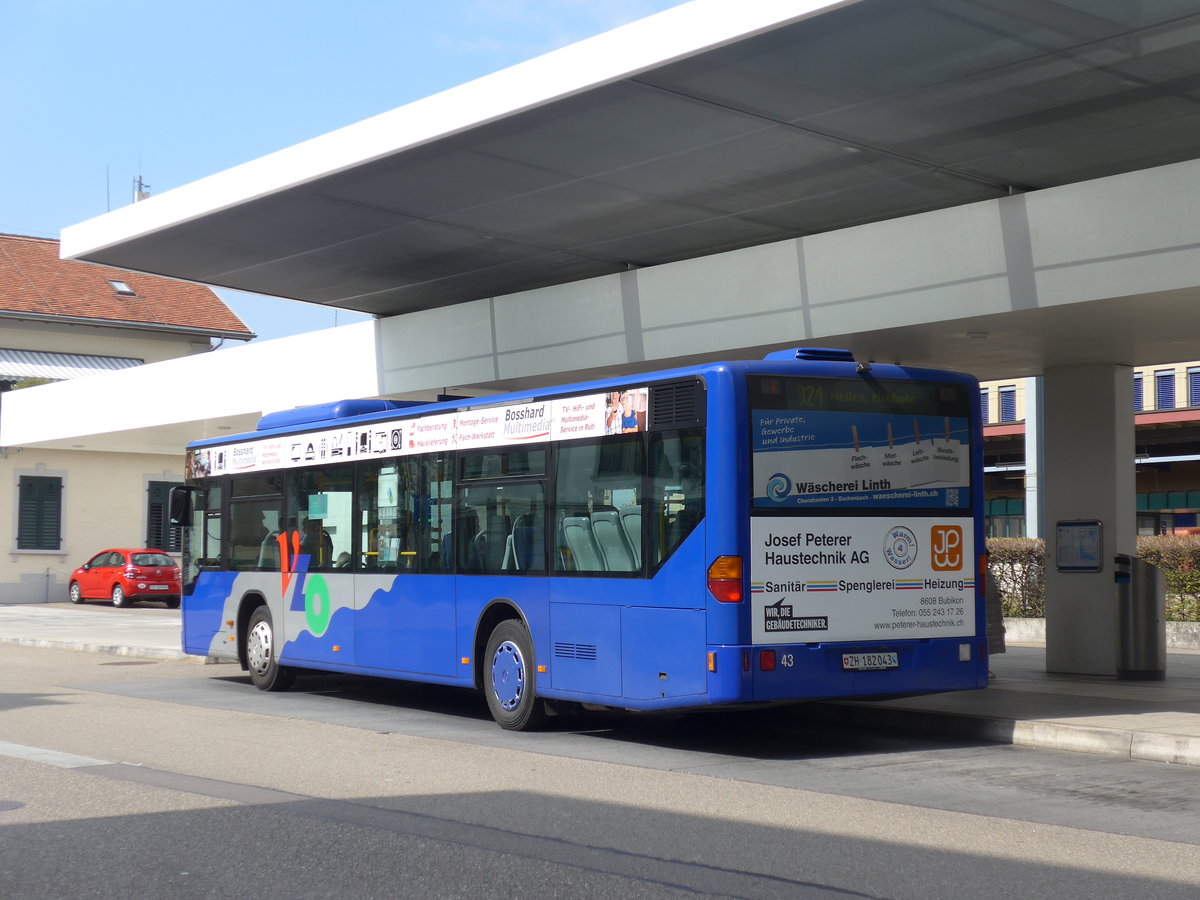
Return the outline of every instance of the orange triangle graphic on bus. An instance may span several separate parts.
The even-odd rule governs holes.
[[[291,532],[292,553],[288,553],[288,532],[282,532],[276,536],[280,547],[281,577],[281,595],[285,595],[293,574],[292,565],[295,559],[299,556],[300,548],[300,532]]]

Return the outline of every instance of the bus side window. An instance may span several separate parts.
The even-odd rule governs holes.
[[[566,443],[559,445],[555,489],[555,543],[554,564],[557,571],[597,574],[639,574],[642,569],[641,509],[645,470],[644,434],[630,433],[594,440]]]
[[[428,456],[419,458],[419,497],[416,503],[418,510],[416,517],[419,526],[416,550],[422,571],[453,573],[453,472],[450,458],[442,456]]]
[[[703,433],[698,431],[656,433],[651,435],[650,468],[654,506],[647,536],[651,548],[650,563],[656,565],[666,560],[703,519],[705,510]]]
[[[278,567],[277,548],[271,556],[273,535],[278,533],[282,495],[280,488],[282,476],[274,474],[233,477],[230,483],[230,495],[225,548],[228,568],[236,570],[258,570]]]
[[[297,531],[300,535],[300,554],[308,556],[310,571],[330,571],[344,567],[351,557],[354,525],[353,501],[354,471],[352,465],[340,465],[322,469],[294,471],[289,478],[286,528],[289,534]]]
[[[459,571],[498,574],[540,574],[545,572],[544,550],[545,488],[541,481],[525,480],[498,484],[474,484],[464,487],[461,492],[461,511],[454,530],[464,536],[459,544]]]

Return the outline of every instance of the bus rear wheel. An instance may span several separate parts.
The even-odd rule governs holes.
[[[266,691],[282,691],[290,688],[295,676],[293,670],[277,663],[277,649],[272,620],[269,609],[264,605],[258,607],[251,616],[247,627],[246,638],[246,661],[251,681],[258,689]]]
[[[536,677],[533,660],[532,642],[527,630],[519,621],[510,619],[499,623],[492,632],[487,644],[484,661],[484,683],[487,702],[494,720],[503,728],[510,730],[532,730],[544,723],[546,713],[543,702],[536,697]]]

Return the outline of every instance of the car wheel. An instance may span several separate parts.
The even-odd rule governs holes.
[[[527,630],[519,621],[510,619],[500,622],[490,635],[484,659],[484,679],[486,699],[492,716],[501,727],[510,730],[529,730],[539,727],[546,718],[545,704],[536,697],[536,680],[531,639]]]
[[[268,608],[264,605],[258,607],[251,616],[246,633],[246,661],[251,681],[258,689],[266,691],[284,691],[294,682],[295,672],[288,667],[279,665],[277,661],[277,650],[271,615]]]
[[[176,598],[165,601],[166,607],[169,609],[175,609],[179,608],[181,602],[179,598]]]
[[[72,603],[79,604],[84,602],[81,589],[77,582],[71,582],[69,589],[69,598]]]
[[[112,604],[114,607],[121,608],[128,606],[129,602],[125,594],[121,585],[118,584],[113,586],[111,596]]]

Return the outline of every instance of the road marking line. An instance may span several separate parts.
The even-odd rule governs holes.
[[[0,741],[0,755],[18,758],[65,768],[75,768],[93,766],[112,765],[110,761],[92,758],[41,748]]]

